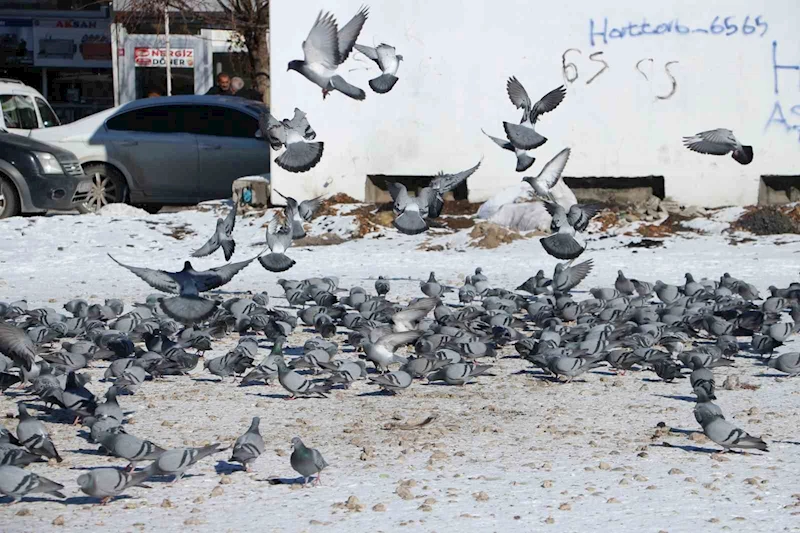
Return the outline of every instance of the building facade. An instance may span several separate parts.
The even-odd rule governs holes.
[[[439,171],[454,172],[472,167],[483,157],[481,169],[469,180],[469,200],[483,201],[502,188],[519,182],[523,175],[536,175],[550,158],[568,145],[572,150],[564,175],[576,178],[662,178],[664,194],[682,203],[711,206],[755,204],[765,176],[800,177],[800,35],[796,30],[800,9],[798,0],[705,2],[616,0],[601,3],[585,0],[540,5],[527,0],[461,1],[374,0],[358,42],[372,46],[388,42],[403,56],[396,86],[387,94],[374,94],[367,82],[379,74],[374,63],[354,50],[338,74],[367,92],[365,101],[355,101],[335,91],[323,100],[320,88],[286,67],[290,60],[303,58],[302,45],[320,10],[333,12],[341,29],[359,9],[362,0],[311,0],[302,3],[272,2],[272,111],[278,120],[292,116],[295,106],[306,112],[319,141],[326,142],[323,160],[309,172],[293,175],[273,165],[273,188],[301,199],[328,192],[344,192],[358,199],[367,198],[371,180],[399,177],[430,176]],[[534,101],[563,84],[567,95],[557,110],[542,116],[535,128],[549,140],[533,152],[537,160],[527,173],[515,173],[515,158],[480,131],[504,139],[503,121],[518,122],[521,115],[506,95],[506,80],[516,75]],[[730,158],[696,154],[683,147],[682,137],[715,128],[729,128],[756,152],[753,162],[744,167]]]

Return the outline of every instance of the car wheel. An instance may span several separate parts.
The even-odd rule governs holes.
[[[125,201],[127,194],[127,185],[123,176],[115,168],[101,164],[91,164],[84,167],[84,173],[92,178],[92,186],[89,192],[87,201],[80,205],[77,209],[82,213],[94,213],[106,205]]]
[[[20,210],[20,202],[15,188],[11,182],[5,178],[0,177],[0,219],[8,218],[19,214]]]

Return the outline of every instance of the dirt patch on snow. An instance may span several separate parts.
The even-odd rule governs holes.
[[[473,230],[468,235],[474,240],[469,244],[472,247],[491,249],[525,238],[524,236],[519,233],[489,222],[480,222],[474,226]]]
[[[682,226],[682,222],[690,220],[690,218],[681,216],[676,214],[670,214],[664,221],[658,224],[644,224],[639,226],[635,231],[644,237],[651,238],[657,238],[670,236],[679,233],[687,233],[695,231]]]
[[[746,213],[739,218],[733,225],[736,229],[747,231],[756,235],[764,235],[791,234],[800,233],[800,206],[795,206],[791,208],[783,208],[776,206],[756,206],[747,209]]]

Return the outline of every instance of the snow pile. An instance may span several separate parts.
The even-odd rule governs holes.
[[[117,217],[147,217],[151,215],[142,209],[123,203],[111,203],[101,208],[101,209],[95,213],[100,216]]]
[[[477,218],[487,219],[496,224],[519,231],[543,231],[549,228],[551,217],[541,202],[535,200],[533,188],[525,181],[502,190],[483,204],[478,211]],[[577,202],[575,195],[561,179],[551,191],[556,202],[566,209]]]
[[[746,211],[743,207],[730,207],[721,209],[715,212],[709,217],[697,217],[680,223],[684,227],[710,234],[719,235],[730,229],[732,223],[738,220]]]

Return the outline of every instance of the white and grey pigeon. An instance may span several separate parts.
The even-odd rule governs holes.
[[[294,60],[289,62],[287,70],[295,70],[322,89],[323,99],[332,91],[339,91],[351,98],[358,100],[364,100],[366,95],[363,90],[350,84],[336,73],[337,69],[348,57],[368,16],[368,7],[362,7],[358,12],[346,25],[339,29],[336,20],[330,12],[320,12],[308,36],[302,45],[305,60]]]
[[[383,373],[387,371],[390,364],[395,363],[405,364],[408,362],[407,358],[395,354],[395,351],[401,346],[415,342],[424,332],[415,330],[396,333],[392,333],[383,336],[377,341],[373,343],[369,342],[364,342],[363,347],[366,358],[375,364],[376,369]]]
[[[152,471],[148,468],[137,472],[128,472],[115,468],[95,468],[90,471],[80,475],[77,479],[77,483],[81,491],[90,496],[100,498],[104,505],[113,498],[119,495],[127,489],[134,486],[142,484],[152,475]]]
[[[214,234],[209,239],[201,248],[192,253],[192,257],[204,257],[211,254],[221,247],[226,261],[229,261],[235,250],[235,243],[232,237],[232,234],[235,224],[237,206],[235,201],[233,206],[225,219],[219,218],[217,220]]]
[[[522,150],[515,147],[510,141],[492,136],[487,133],[482,129],[481,131],[496,144],[505,150],[514,152],[517,159],[516,168],[516,172],[523,172],[532,166],[536,159],[535,157],[531,155],[529,150]]]
[[[60,484],[16,466],[8,465],[0,466],[0,494],[10,496],[14,502],[18,501],[26,495],[30,493],[44,493],[53,495],[59,498],[66,498],[66,496],[59,491],[65,487]]]
[[[290,221],[292,228],[292,239],[303,239],[306,235],[304,222],[309,222],[320,207],[322,203],[323,195],[307,200],[298,203],[296,199],[286,196],[275,189],[276,193],[286,200],[287,204],[286,214],[292,216]]]
[[[244,466],[246,471],[250,471],[252,463],[265,451],[265,444],[259,430],[260,417],[253,417],[251,424],[246,432],[237,439],[234,445],[232,453],[231,461],[239,462]]]
[[[292,232],[291,221],[294,217],[295,208],[287,206],[286,215],[286,223],[280,223],[276,215],[271,219],[268,225],[266,236],[267,247],[270,249],[270,253],[258,257],[260,264],[267,270],[273,272],[283,272],[291,268],[296,262],[285,254],[286,250],[292,245]]]
[[[530,150],[538,147],[547,142],[546,138],[535,131],[534,127],[540,116],[555,109],[563,100],[567,92],[563,85],[549,92],[534,104],[531,100],[522,84],[513,76],[507,80],[507,93],[512,103],[518,108],[523,109],[523,115],[519,124],[504,122],[503,126],[509,140],[515,148],[522,150]]]
[[[267,138],[273,150],[280,150],[283,146],[287,149],[274,159],[275,163],[289,172],[298,173],[306,172],[317,165],[321,159],[324,151],[324,142],[314,140],[317,134],[310,125],[304,112],[298,108],[295,108],[293,118],[279,121],[269,113],[262,113],[259,122],[259,128],[262,136]]]
[[[218,302],[201,297],[200,293],[216,289],[230,282],[234,276],[251,263],[254,258],[202,271],[196,271],[189,261],[185,261],[183,270],[176,272],[171,272],[140,267],[135,267],[123,264],[108,254],[110,258],[139,277],[155,289],[165,292],[180,295],[175,297],[161,299],[160,304],[163,311],[171,318],[189,324],[198,322],[212,315],[218,306]]]
[[[317,474],[314,484],[319,484],[321,471],[326,467],[329,466],[320,452],[316,449],[306,447],[299,437],[295,437],[291,440],[293,451],[290,457],[290,463],[293,469],[303,477],[303,487],[307,484],[309,479],[315,474]]]
[[[383,42],[378,46],[373,48],[365,45],[355,44],[355,48],[360,52],[376,63],[381,70],[382,74],[374,79],[369,80],[369,84],[373,91],[380,94],[388,93],[394,86],[398,80],[396,74],[399,68],[400,61],[403,60],[403,56],[396,53],[396,48]]]
[[[590,220],[600,211],[601,207],[597,205],[587,205],[573,204],[567,211],[557,203],[546,201],[545,206],[552,217],[551,228],[554,234],[540,239],[542,246],[549,255],[564,260],[573,260],[582,254],[586,247],[585,242],[576,240],[577,233],[586,229]]]
[[[551,192],[560,179],[571,152],[571,148],[564,148],[547,163],[536,177],[524,176],[522,181],[529,184],[533,189],[536,196],[542,199],[554,202],[555,200]]]
[[[429,228],[425,219],[427,216],[427,202],[421,202],[419,197],[411,197],[408,193],[407,188],[402,184],[398,182],[393,182],[388,184],[388,189],[393,200],[393,210],[395,217],[393,223],[394,227],[404,234],[411,235],[416,235],[424,232]]]
[[[692,136],[683,138],[684,145],[690,150],[698,153],[721,156],[731,153],[733,159],[743,165],[749,164],[753,159],[753,150],[752,146],[744,145],[736,138],[731,130],[722,128],[712,130],[704,131]]]

